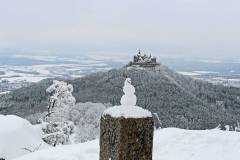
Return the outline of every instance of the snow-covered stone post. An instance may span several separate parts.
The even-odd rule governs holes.
[[[100,134],[100,160],[152,160],[153,135],[154,125],[153,118],[151,112],[137,106],[136,107],[136,103],[135,88],[131,84],[131,78],[126,78],[123,90],[124,94],[121,99],[121,105],[110,108],[105,110],[101,118]]]

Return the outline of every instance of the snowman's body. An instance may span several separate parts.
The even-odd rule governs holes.
[[[131,79],[129,78],[128,77],[125,81],[123,89],[124,95],[122,97],[120,103],[121,101],[121,105],[131,106],[135,106],[136,104],[137,99],[135,94],[135,90],[134,86],[131,85]]]

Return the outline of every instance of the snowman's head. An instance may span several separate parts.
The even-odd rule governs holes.
[[[131,84],[131,79],[130,78],[126,78],[126,82],[130,84]]]

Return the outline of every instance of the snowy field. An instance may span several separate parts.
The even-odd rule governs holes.
[[[31,83],[35,83],[47,78],[55,78],[70,79],[77,78],[93,73],[101,71],[106,71],[123,65],[116,61],[104,59],[99,59],[92,57],[83,57],[65,58],[49,56],[33,56],[25,55],[1,56],[0,54],[0,93],[2,92],[11,91],[23,87],[27,86]]]
[[[240,76],[239,74],[235,74],[234,75],[235,71],[230,71],[227,75],[226,73],[224,74],[218,72],[206,71],[193,71],[189,72],[177,72],[180,74],[188,76],[202,80],[207,81],[214,84],[220,84],[226,86],[231,86],[240,88]]]
[[[68,58],[49,56],[40,56],[20,55],[6,56],[8,55],[0,56],[0,79],[7,80],[11,82],[22,81],[37,82],[43,79],[48,78],[56,77],[67,78],[72,78],[81,77],[87,74],[93,73],[93,72],[109,70],[113,68],[113,65],[116,65],[121,62],[113,60],[103,59],[99,59],[92,57],[76,57]]]
[[[5,65],[1,65],[0,67],[0,71],[4,72],[4,74],[0,76],[1,80],[7,80],[10,82],[22,81],[37,82],[43,79],[56,77],[65,78],[71,78],[82,77],[83,75],[99,71],[102,71],[112,69],[110,68],[112,67],[107,64],[100,62],[91,63],[87,64],[83,61],[79,61],[79,63],[75,64],[45,64],[37,65],[23,66]]]
[[[221,131],[217,129],[209,130],[186,130],[174,128],[165,128],[167,129],[156,130],[154,134],[153,160],[230,160],[239,159],[240,155],[240,132],[233,132]],[[40,132],[36,126],[33,126],[25,120],[15,116],[0,116],[0,158],[6,158],[6,160],[82,160],[99,160],[99,139],[84,143],[70,145],[60,146],[54,148],[48,146],[41,141]],[[31,153],[23,149],[25,147],[33,150],[33,149],[41,143],[42,144],[39,150]]]

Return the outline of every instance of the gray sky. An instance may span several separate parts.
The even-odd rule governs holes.
[[[0,0],[0,49],[15,49],[25,51],[29,53],[36,54],[44,53],[47,54],[68,54],[101,53],[115,54],[135,52],[139,48],[145,51],[163,56],[176,57],[193,57],[240,58],[240,0],[121,0],[117,1],[113,0],[16,0]]]

